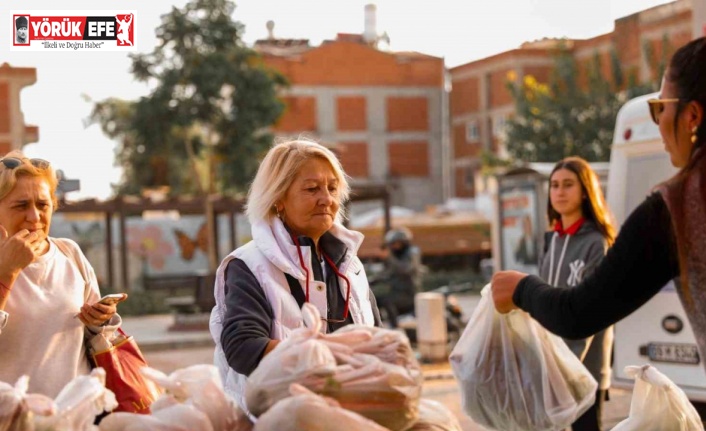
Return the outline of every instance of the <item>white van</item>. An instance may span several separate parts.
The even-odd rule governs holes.
[[[626,365],[652,364],[680,386],[692,401],[706,401],[706,372],[697,351],[693,332],[674,287],[671,281],[657,295],[631,315],[616,324],[613,372],[613,384],[617,387],[631,387],[633,381],[623,372]],[[608,177],[607,196],[608,203],[620,226],[632,210],[642,202],[654,186],[675,174],[677,170],[671,164],[656,126],[651,120],[647,102],[649,98],[659,97],[656,93],[633,99],[626,103],[618,113],[610,161],[610,169]]]

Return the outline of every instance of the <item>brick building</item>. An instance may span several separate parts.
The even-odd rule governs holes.
[[[36,68],[15,68],[5,63],[0,66],[0,155],[15,149],[20,149],[26,144],[36,142],[38,138],[38,127],[24,124],[24,117],[20,105],[20,92],[23,88],[36,83]]]
[[[451,145],[451,196],[470,197],[475,195],[474,178],[481,165],[480,155],[482,150],[488,150],[504,156],[504,123],[514,114],[514,104],[506,85],[509,73],[520,79],[530,74],[540,82],[547,82],[553,69],[554,61],[551,55],[559,40],[542,40],[523,44],[520,48],[458,66],[450,69],[452,87],[450,99]],[[579,66],[579,82],[586,82],[585,70],[596,55],[600,56],[604,77],[611,79],[611,52],[616,52],[626,77],[633,76],[638,82],[660,81],[656,75],[657,63],[662,59],[665,40],[672,50],[692,39],[692,2],[701,0],[677,0],[677,1],[645,10],[616,20],[614,32],[585,40],[566,41],[567,46],[575,57]]]
[[[267,64],[283,73],[290,80],[290,86],[282,96],[286,106],[285,112],[275,127],[275,135],[291,137],[305,136],[313,138],[337,152],[347,173],[357,182],[389,182],[395,189],[393,204],[422,210],[428,204],[441,203],[448,194],[447,179],[449,174],[447,96],[444,85],[446,72],[443,59],[414,52],[388,52],[378,48],[379,37],[374,28],[374,6],[366,6],[366,28],[363,34],[339,34],[335,40],[325,41],[320,46],[311,46],[307,40],[277,39],[272,35],[273,23],[268,23],[271,37],[256,42],[255,49],[259,51]]]

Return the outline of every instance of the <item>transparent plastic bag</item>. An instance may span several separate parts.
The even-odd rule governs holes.
[[[329,347],[317,338],[321,327],[321,320],[318,311],[313,305],[307,303],[301,308],[307,326],[293,330],[288,338],[280,343],[262,359],[259,365],[249,376],[246,384],[245,397],[247,408],[251,414],[258,416],[265,412],[278,401],[290,396],[289,388],[291,384],[298,383],[307,387],[319,386],[336,371],[337,363]]]
[[[451,411],[442,404],[436,401],[427,399],[421,399],[419,405],[419,419],[409,431],[463,431],[457,419]]]
[[[406,430],[418,420],[419,401],[421,394],[422,378],[421,374],[401,366],[384,362],[375,356],[361,353],[345,353],[341,351],[333,351],[340,365],[334,374],[321,385],[308,386],[312,391],[334,399],[343,407],[364,416],[393,431]]]
[[[651,365],[639,366],[629,366],[625,368],[625,373],[636,379],[632,397],[629,417],[615,426],[612,431],[692,431],[705,430],[698,414],[683,391],[668,378]]]
[[[14,386],[0,381],[0,431],[34,431],[34,416],[49,416],[55,414],[56,408],[54,401],[50,398],[40,394],[27,394],[29,379],[26,375],[19,378]]]
[[[113,393],[105,387],[106,374],[102,368],[94,368],[89,375],[79,376],[70,381],[61,391],[54,400],[57,407],[55,414],[48,416],[35,416],[35,430],[68,431],[93,431],[99,429],[94,425],[95,417],[104,412],[110,412],[118,405]]]
[[[102,420],[99,426],[99,431],[214,431],[209,419],[206,414],[192,405],[178,403],[163,408],[159,410],[152,410],[151,415],[122,412],[112,413]]]
[[[377,357],[384,362],[402,366],[411,369],[420,369],[407,335],[400,331],[387,329],[356,324],[352,324],[343,327],[330,334],[325,334],[320,337],[327,342],[331,342],[343,344],[349,346],[354,353],[360,353],[369,354]]]
[[[173,372],[168,376],[160,371],[146,366],[141,371],[143,375],[165,390],[164,394],[156,400],[152,407],[154,411],[170,407],[176,404],[187,404],[192,405],[208,417],[214,431],[230,431],[234,426],[237,420],[238,409],[235,402],[225,395],[218,370],[214,365],[206,364],[199,364],[180,369]]]
[[[294,384],[290,388],[291,396],[278,402],[264,414],[260,417],[254,427],[254,431],[300,431],[323,430],[370,431],[387,431],[387,429],[355,413],[340,407],[336,401],[317,395],[300,385]]]
[[[496,311],[490,293],[490,284],[481,293],[482,297],[450,357],[452,367],[461,389],[463,408],[474,421],[491,429],[506,431],[545,431],[559,430],[569,426],[594,403],[597,383],[585,367],[560,338],[545,329],[525,312],[518,310],[503,315]]]

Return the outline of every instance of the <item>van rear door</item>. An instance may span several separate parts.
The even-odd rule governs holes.
[[[633,380],[624,373],[624,366],[650,364],[657,368],[683,389],[691,400],[706,401],[706,372],[697,351],[693,333],[672,281],[653,298],[635,312],[616,324],[613,372],[613,382],[616,387],[631,387]],[[640,204],[656,185],[669,178],[676,173],[664,148],[657,126],[651,121],[646,100],[659,95],[652,94],[631,100],[622,107],[617,117],[610,163],[607,192],[608,203],[618,223],[622,224],[631,211]]]

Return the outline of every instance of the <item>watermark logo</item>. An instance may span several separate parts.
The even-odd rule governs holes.
[[[18,51],[65,51],[88,50],[115,51],[135,51],[135,21],[136,15],[134,11],[13,11],[12,15],[13,43],[10,49]]]

